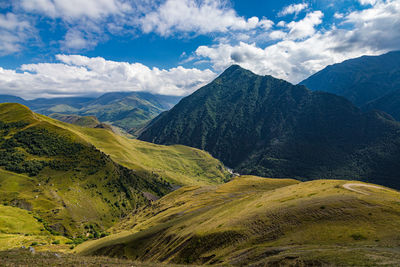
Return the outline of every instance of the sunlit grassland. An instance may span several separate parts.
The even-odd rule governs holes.
[[[182,188],[160,199],[150,207],[134,214],[111,229],[115,234],[102,239],[85,243],[77,247],[76,252],[84,254],[126,256],[134,259],[180,263],[226,263],[230,264],[253,263],[259,261],[275,261],[289,263],[286,257],[306,261],[316,260],[321,263],[341,264],[350,262],[357,265],[366,265],[382,260],[399,262],[400,236],[400,192],[389,189],[360,188],[366,194],[362,194],[342,188],[349,181],[329,180],[319,180],[301,183],[289,179],[283,180],[241,176],[226,184],[215,186],[194,186]]]
[[[150,171],[156,173],[165,178],[170,182],[177,185],[197,185],[217,184],[221,183],[230,176],[222,164],[208,153],[201,150],[180,145],[166,146],[154,144],[124,137],[117,135],[110,131],[105,129],[99,129],[87,128],[61,122],[42,116],[41,118],[69,131],[73,132],[105,153],[111,156],[114,161],[126,167],[133,169],[141,169]]]

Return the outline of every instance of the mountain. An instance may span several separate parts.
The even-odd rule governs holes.
[[[74,239],[70,242],[80,242],[88,238],[97,238],[111,226],[135,209],[141,207],[183,185],[201,185],[218,184],[229,178],[229,174],[219,161],[215,160],[206,152],[182,146],[174,147],[159,146],[118,136],[106,129],[96,128],[86,128],[58,121],[33,112],[23,105],[6,103],[0,105],[0,210],[4,209],[10,216],[0,217],[0,240],[7,245],[20,246],[29,241],[50,243],[58,235]],[[30,228],[14,221],[13,217],[19,217],[21,222],[34,219],[39,223]],[[30,211],[20,212],[18,208]],[[4,204],[13,208],[3,208]],[[169,168],[162,169],[165,164]]]
[[[358,58],[347,60],[341,63],[329,66],[318,72],[300,83],[312,90],[319,90],[343,96],[359,107],[369,102],[382,97],[396,90],[400,90],[400,51],[395,51],[379,56],[363,56]]]
[[[69,123],[78,125],[83,127],[87,127],[94,128],[100,125],[101,124],[99,120],[94,116],[86,116],[72,115],[53,113],[55,114],[50,114],[49,116],[57,120],[58,120]]]
[[[400,188],[400,182],[398,178],[400,149],[400,124],[382,112],[374,112],[364,113],[344,98],[324,92],[313,92],[301,85],[293,85],[285,81],[268,76],[259,76],[238,66],[232,66],[212,82],[184,99],[168,112],[164,112],[152,121],[138,139],[159,144],[181,144],[204,149],[236,171],[243,174],[252,174],[267,177],[293,177],[301,180],[318,179],[355,179]]]
[[[151,207],[141,208],[110,229],[111,235],[101,239],[80,244],[74,251],[81,255],[104,256],[133,259],[148,262],[228,266],[374,266],[385,263],[389,265],[398,266],[400,262],[398,252],[400,232],[400,192],[375,185],[352,181],[324,180],[301,182],[291,179],[272,179],[248,176],[240,176],[225,184],[212,187],[185,187],[171,193],[157,201]]]
[[[363,110],[380,110],[385,112],[389,114],[395,118],[396,120],[400,121],[400,89],[399,89],[373,101],[369,102],[363,106],[362,107]]]
[[[97,98],[80,97],[60,98],[42,98],[31,100],[25,100],[18,97],[6,95],[0,95],[0,103],[19,103],[27,106],[34,111],[47,116],[54,114],[54,113],[67,115],[94,116],[98,118],[101,122],[105,122],[121,128],[132,133],[144,126],[149,121],[164,111],[169,109],[175,105],[182,97],[171,96],[155,95],[143,92],[138,92],[124,93],[120,92],[118,93],[107,93]]]

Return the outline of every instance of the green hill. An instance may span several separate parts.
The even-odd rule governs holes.
[[[318,72],[300,83],[306,86],[312,90],[318,90],[336,94],[345,97],[358,106],[362,106],[369,102],[380,98],[390,93],[400,89],[400,51],[396,51],[378,56],[363,56],[359,58],[352,59],[336,64],[329,66]],[[390,109],[388,113],[391,114]]]
[[[354,181],[320,180],[301,183],[290,179],[270,179],[248,176],[241,176],[223,185],[202,187],[196,186],[182,188],[160,199],[149,208],[139,210],[111,229],[114,234],[98,240],[87,242],[77,247],[76,251],[82,255],[103,255],[155,262],[164,262],[190,264],[216,264],[241,266],[245,265],[258,266],[322,266],[372,266],[383,263],[394,266],[400,263],[398,251],[400,244],[400,192],[390,189]]]
[[[400,163],[398,159],[400,155],[400,124],[381,112],[364,113],[344,98],[327,93],[311,91],[300,85],[295,86],[285,81],[268,76],[259,76],[238,66],[232,66],[212,82],[184,99],[169,111],[162,114],[151,122],[138,139],[159,144],[182,144],[206,150],[239,173],[278,178],[291,177],[302,180],[319,179],[355,179],[400,188],[400,180],[398,176],[400,169]]]
[[[62,122],[34,113],[24,106],[17,104],[0,104],[0,203],[29,210],[43,226],[45,232],[54,235],[58,234],[75,238],[79,241],[87,237],[96,238],[105,233],[106,229],[136,208],[146,205],[152,200],[169,193],[174,185],[220,183],[229,176],[222,165],[206,153],[195,149],[183,147],[170,147],[156,146],[164,151],[159,153],[153,144],[147,145],[143,142],[132,140],[115,135],[110,130],[86,128]],[[134,147],[140,152],[137,156],[133,153],[123,153]],[[167,172],[152,170],[168,164]],[[192,156],[180,160],[180,155]]]
[[[54,113],[49,115],[51,117],[57,120],[58,120],[72,124],[76,124],[76,125],[84,127],[94,128],[100,124],[99,120],[94,116],[87,116],[71,115]]]

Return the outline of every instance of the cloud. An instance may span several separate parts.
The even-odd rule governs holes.
[[[333,25],[327,30],[316,30],[315,25],[321,24],[322,14],[317,11],[307,14],[305,18],[297,22],[291,22],[286,25],[286,29],[282,29],[278,31],[273,31],[268,35],[272,39],[282,39],[264,47],[260,47],[255,43],[240,42],[237,44],[216,44],[209,46],[200,46],[195,53],[200,61],[208,60],[218,72],[233,64],[238,64],[259,74],[266,74],[297,83],[312,74],[330,64],[337,63],[347,59],[361,56],[366,54],[375,55],[384,53],[388,51],[400,49],[400,0],[395,0],[381,1],[368,8],[343,15],[341,25]]]
[[[10,12],[5,14],[0,14],[0,55],[5,55],[14,53],[19,52],[22,48],[23,44],[29,40],[29,39],[34,38],[34,29],[30,26],[30,22],[28,20],[22,19],[13,13]]]
[[[49,97],[65,96],[96,95],[107,92],[136,91],[142,91],[159,94],[174,95],[187,95],[215,78],[216,74],[210,70],[188,69],[180,66],[166,70],[157,68],[151,68],[139,63],[118,62],[106,60],[100,57],[91,58],[78,55],[57,55],[57,59],[60,63],[43,63],[22,65],[19,71],[11,70],[0,68],[0,88],[2,88],[2,93],[22,96],[26,98]]]
[[[129,10],[130,6],[119,0],[67,0],[69,1],[61,0],[20,0],[20,5],[25,11],[39,13],[54,18],[62,18],[65,20],[75,20],[84,17],[95,19],[99,19],[106,16],[120,13],[125,10]]]
[[[278,13],[278,16],[284,16],[292,14],[298,15],[303,10],[308,8],[308,4],[306,3],[301,3],[299,4],[292,4],[283,8],[283,10]],[[365,1],[367,1],[367,0],[363,0]]]
[[[320,11],[313,11],[315,12],[308,13],[305,18],[299,21],[293,21],[287,24],[286,27],[291,30],[289,32],[288,37],[292,39],[300,39],[311,36],[315,33],[315,26],[321,24],[322,22],[323,13]]]
[[[235,10],[226,6],[225,1],[215,0],[202,1],[190,0],[167,0],[155,10],[145,15],[141,20],[141,25],[143,32],[147,33],[151,32],[155,32],[163,36],[169,36],[175,33],[190,33],[205,34],[215,32],[227,32],[231,30],[236,31],[244,30],[245,31],[253,29],[257,27],[268,28],[273,24],[272,21],[265,19],[261,20],[257,17],[253,17],[246,19],[237,15]]]

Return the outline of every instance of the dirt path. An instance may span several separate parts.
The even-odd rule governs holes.
[[[369,193],[359,190],[353,188],[354,186],[359,187],[366,187],[379,189],[386,190],[386,188],[378,186],[365,184],[357,183],[347,183],[343,185],[344,188],[349,190],[352,191],[362,194],[367,195],[369,195]]]

